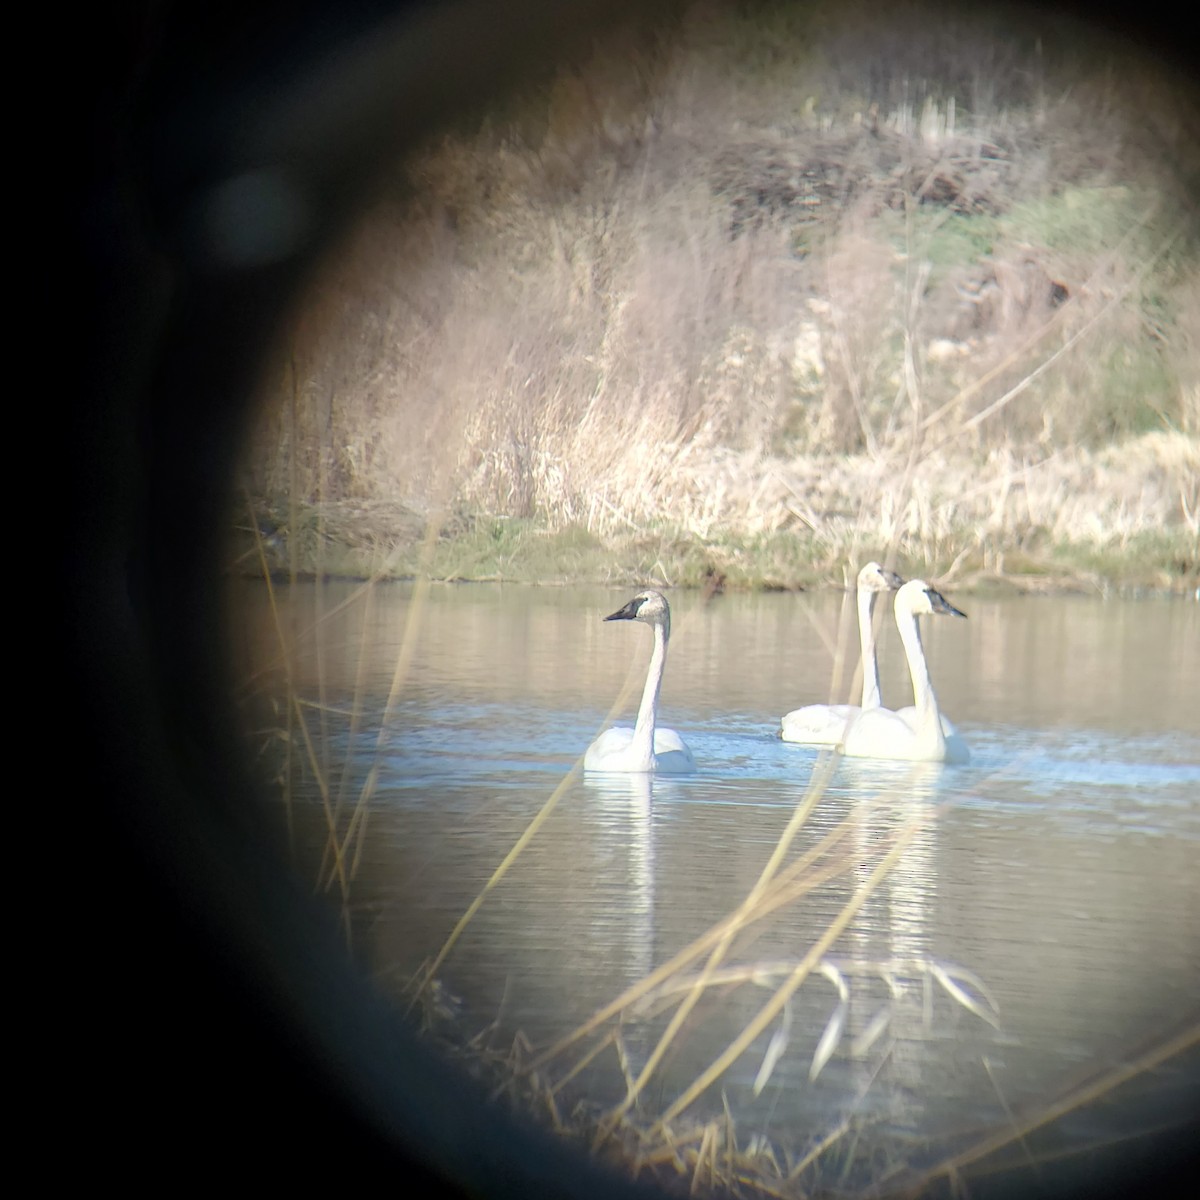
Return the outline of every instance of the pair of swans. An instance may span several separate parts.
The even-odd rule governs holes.
[[[862,705],[810,705],[790,712],[782,718],[781,736],[786,741],[822,745],[839,745],[846,756],[921,761],[968,762],[969,749],[951,722],[939,710],[921,641],[917,618],[922,615],[967,616],[921,579],[904,583],[899,576],[872,562],[866,565],[858,575],[858,613],[863,679]],[[872,617],[874,602],[879,593],[896,589],[895,617],[907,658],[915,704],[893,711],[882,707]]]
[[[876,598],[881,594],[899,589],[905,583],[901,576],[873,561],[864,566],[857,577],[856,598],[862,669],[862,705],[838,704],[813,704],[788,712],[782,719],[781,737],[786,741],[809,744],[834,745],[841,743],[849,720],[859,715],[863,710],[880,707],[881,701],[874,631],[872,620]]]
[[[846,756],[909,760],[965,762],[970,757],[965,744],[952,725],[940,714],[920,639],[917,616],[945,614],[966,617],[930,586],[919,580],[902,583],[900,577],[872,562],[858,576],[858,612],[864,677],[862,706],[812,705],[784,716],[782,736],[790,741],[840,745]],[[584,759],[584,770],[601,772],[684,774],[696,770],[693,754],[676,731],[657,725],[657,709],[670,634],[670,610],[665,596],[654,590],[645,590],[603,620],[634,620],[650,625],[653,632],[653,651],[635,727],[618,726],[607,730],[589,746]],[[871,617],[876,595],[896,588],[895,612],[913,683],[915,705],[896,711],[882,709]]]

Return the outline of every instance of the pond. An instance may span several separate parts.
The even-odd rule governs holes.
[[[939,702],[971,747],[968,765],[911,764],[845,759],[778,739],[779,717],[795,706],[851,695],[858,660],[851,598],[840,594],[669,594],[673,621],[660,718],[685,736],[699,769],[681,777],[585,775],[571,770],[612,711],[632,724],[652,646],[647,628],[600,619],[629,600],[634,588],[308,584],[277,588],[276,603],[312,751],[293,727],[286,806],[296,870],[344,904],[357,957],[400,1002],[549,800],[549,811],[438,964],[435,995],[442,1036],[500,1054],[521,1046],[526,1064],[740,909],[787,836],[776,870],[794,892],[730,938],[705,990],[644,1080],[633,1111],[649,1126],[666,1113],[678,1131],[732,1114],[742,1140],[805,1180],[864,1187],[898,1170],[920,1173],[1063,1101],[1072,1110],[1039,1134],[1044,1156],[1105,1143],[1195,1104],[1200,1071],[1195,1042],[1200,992],[1200,604],[1183,598],[948,596],[969,619],[922,618],[923,637]],[[674,975],[632,999],[588,1069],[562,1082],[615,1019],[538,1065],[561,1113],[611,1109],[642,1071],[715,943],[711,940]],[[264,584],[237,581],[231,605],[235,669],[251,693],[283,693],[277,628]],[[885,705],[912,702],[899,635],[881,610],[879,656]],[[788,994],[779,991],[822,937],[813,972]],[[763,1025],[720,1070],[712,1066],[757,1017]],[[331,824],[347,847],[340,875],[327,849]],[[1118,1090],[1114,1072],[1150,1064]],[[1072,1103],[1094,1084],[1104,1103]]]

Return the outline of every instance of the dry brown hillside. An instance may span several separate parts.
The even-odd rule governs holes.
[[[370,543],[380,570],[431,514],[468,532],[489,521],[522,521],[547,533],[575,530],[610,556],[636,535],[693,547],[695,564],[735,571],[750,539],[795,537],[807,562],[832,563],[863,539],[888,542],[909,558],[1000,573],[1071,547],[1115,565],[1129,551],[1163,584],[1195,572],[1200,496],[1200,293],[1196,95],[1127,47],[1064,20],[934,5],[831,7],[689,3],[617,35],[401,164],[390,187],[311,290],[263,387],[262,412],[245,458],[251,494],[281,529],[316,522],[334,541]],[[778,581],[752,553],[743,573],[748,582]]]

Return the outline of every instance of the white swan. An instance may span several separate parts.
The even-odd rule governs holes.
[[[919,615],[946,614],[966,618],[964,614],[922,580],[911,580],[897,591],[895,603],[896,620],[910,669],[915,702],[909,709],[910,715],[881,708],[864,711],[849,721],[842,747],[845,756],[923,761],[966,762],[970,753],[960,736],[946,737],[921,642],[917,621]]]
[[[876,596],[880,593],[900,588],[904,581],[900,576],[873,561],[864,565],[857,578],[857,605],[863,681],[861,705],[839,704],[812,704],[789,712],[782,718],[780,735],[785,741],[809,744],[834,745],[842,741],[849,720],[864,710],[880,707],[881,702],[872,615]]]
[[[687,773],[695,770],[695,763],[691,752],[676,731],[656,726],[657,708],[670,632],[670,611],[666,598],[658,591],[648,590],[640,593],[621,609],[603,620],[635,620],[651,625],[654,637],[654,647],[635,728],[613,727],[605,731],[587,750],[584,761],[585,770],[634,773]]]

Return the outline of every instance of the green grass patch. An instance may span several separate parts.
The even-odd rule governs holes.
[[[1124,585],[1190,590],[1200,585],[1200,546],[1195,535],[1182,528],[1178,529],[1134,534],[1111,543],[1100,544],[1084,541],[1058,543],[1049,549],[1050,559],[1058,565]]]
[[[887,554],[887,547],[849,528],[839,535],[799,529],[740,535],[725,531],[708,538],[665,522],[657,528],[599,536],[578,525],[555,529],[531,519],[508,519],[486,516],[454,518],[428,546],[419,526],[411,521],[392,527],[361,510],[354,516],[321,522],[322,536],[315,537],[313,515],[306,512],[298,522],[300,541],[294,550],[280,539],[266,550],[269,569],[280,575],[397,579],[426,577],[446,581],[498,581],[541,585],[655,583],[672,587],[741,590],[787,590],[843,586],[857,564]],[[1046,530],[1030,529],[1019,537],[980,539],[972,530],[962,529],[956,538],[928,545],[905,539],[894,551],[894,566],[909,578],[953,579],[956,590],[972,591],[1010,584],[1048,590],[1098,586],[1190,590],[1200,584],[1200,559],[1195,535],[1182,528],[1128,535],[1105,543],[1053,538]],[[256,575],[261,568],[252,536],[243,528],[229,557],[230,570]]]
[[[1055,193],[1017,201],[998,222],[998,229],[1008,236],[1038,244],[1059,252],[1091,258],[1111,253],[1131,231],[1141,225],[1155,201],[1129,186],[1094,187],[1068,186]],[[1149,229],[1133,234],[1134,244],[1127,247],[1126,255],[1136,255],[1140,250],[1148,249]]]
[[[946,270],[973,264],[992,253],[998,234],[998,221],[989,214],[969,215],[917,207],[908,231],[894,232],[891,239],[897,251],[910,253],[929,262],[932,268],[930,282],[937,283]]]

